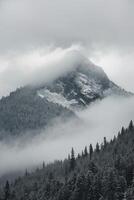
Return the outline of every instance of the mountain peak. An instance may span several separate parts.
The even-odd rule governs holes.
[[[65,55],[63,59],[64,59],[65,63],[67,63],[69,67],[70,65],[70,71],[69,69],[68,74],[72,72],[76,72],[74,73],[80,72],[84,74],[89,76],[91,78],[95,78],[99,80],[100,78],[101,77],[102,77],[108,80],[108,78],[106,74],[102,68],[96,65],[92,62],[84,55],[79,51],[77,50],[70,50],[72,51],[68,51]],[[62,74],[61,76],[63,76]],[[65,75],[66,77],[66,74]]]
[[[60,116],[67,118],[71,116],[76,116],[76,109],[86,108],[90,103],[95,101],[95,100],[104,98],[109,95],[113,94],[125,96],[129,94],[123,90],[111,81],[109,79],[103,70],[99,67],[95,65],[86,58],[78,51],[70,51],[65,55],[64,60],[61,64],[65,64],[65,67],[70,67],[65,73],[58,73],[53,76],[53,81],[49,82],[44,81],[41,76],[42,84],[38,84],[34,86],[26,86],[17,90],[13,92],[7,97],[0,100],[0,137],[2,137],[6,134],[11,135],[20,134],[25,132],[28,130],[33,130],[35,131],[47,126],[51,121]],[[64,65],[61,65],[63,69]]]

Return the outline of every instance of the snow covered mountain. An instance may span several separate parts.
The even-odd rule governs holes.
[[[42,80],[40,85],[26,86],[16,90],[16,91],[11,93],[8,97],[5,97],[0,100],[0,136],[3,138],[5,134],[12,135],[17,135],[24,134],[24,132],[31,130],[35,131],[45,127],[54,119],[60,116],[63,118],[67,118],[75,115],[75,111],[78,107],[80,109],[85,107],[95,100],[104,98],[109,95],[118,95],[127,96],[131,95],[131,94],[122,89],[115,84],[111,81],[109,79],[105,73],[100,67],[96,66],[78,52],[74,52],[67,55],[66,59],[70,64],[70,59],[77,62],[73,62],[74,66],[73,68],[64,74],[61,75],[54,80],[48,83],[43,83]]]
[[[63,76],[58,78],[53,82],[48,84],[49,85],[42,86],[37,90],[37,94],[40,98],[45,99],[50,102],[52,102],[60,105],[69,109],[72,109],[84,107],[88,105],[93,101],[99,98],[103,98],[109,95],[120,95],[127,96],[131,94],[122,89],[111,81],[109,79],[103,70],[103,69],[95,65],[86,58],[77,52],[73,52],[73,56],[72,53],[68,58],[68,59],[72,59],[72,57],[79,61],[78,65],[70,72]]]

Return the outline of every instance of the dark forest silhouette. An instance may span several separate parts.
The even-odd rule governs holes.
[[[0,200],[122,200],[126,199],[129,200],[133,200],[134,196],[134,126],[132,120],[126,130],[123,126],[117,137],[115,136],[109,143],[105,137],[102,144],[97,143],[95,149],[91,144],[83,150],[81,154],[75,155],[74,149],[72,148],[71,152],[68,156],[68,158],[63,161],[55,161],[54,163],[46,165],[43,161],[42,169],[38,169],[34,172],[30,173],[26,171],[25,175],[16,179],[13,183],[6,182],[5,187],[1,186],[0,196]]]

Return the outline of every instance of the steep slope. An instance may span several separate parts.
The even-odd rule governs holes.
[[[60,106],[59,104],[55,104],[44,99],[41,99],[37,94],[36,90],[30,87],[25,87],[19,89],[14,92],[11,93],[10,96],[1,99],[0,104],[0,124],[1,138],[6,136],[9,135],[19,135],[24,134],[24,131],[30,131],[34,130],[35,131],[46,126],[50,121],[51,120],[59,116],[64,116],[64,118],[74,116],[73,112],[64,107]]]
[[[71,60],[74,60],[74,67],[65,74],[60,75],[54,81],[44,84],[41,80],[41,84],[28,86],[18,89],[7,97],[0,99],[0,134],[1,138],[7,135],[17,135],[24,134],[24,132],[31,130],[36,132],[36,130],[43,128],[47,125],[54,119],[60,116],[62,116],[63,119],[69,116],[75,116],[75,108],[84,108],[92,102],[98,99],[104,98],[105,96],[113,94],[120,95],[131,95],[110,81],[104,71],[100,67],[96,66],[78,52],[70,52],[66,57],[66,63],[68,60],[69,64]]]
[[[103,98],[109,95],[117,95],[128,96],[131,94],[124,90],[119,87],[111,81],[110,81],[105,73],[100,67],[96,66],[88,60],[83,58],[83,62],[78,65],[73,71],[64,76],[60,77],[53,82],[48,85],[42,87],[38,89],[38,95],[42,98],[46,99],[50,102],[53,102],[61,105],[68,108],[73,109],[86,106],[93,101],[99,98]]]
[[[91,200],[132,200],[134,196],[134,185],[133,181],[134,177],[133,171],[134,163],[134,127],[132,121],[127,129],[122,128],[121,132],[109,142],[104,137],[104,142],[100,145],[97,143],[94,149],[90,143],[89,152],[87,146],[82,152],[82,154],[78,154],[76,157],[73,148],[69,157],[63,161],[57,161],[54,163],[46,165],[43,162],[43,167],[39,169],[32,173],[26,172],[24,176],[20,178],[20,177],[13,183],[10,185],[8,181],[4,188],[0,192],[0,199],[3,200],[7,198],[9,200],[28,200],[26,199],[35,200]]]

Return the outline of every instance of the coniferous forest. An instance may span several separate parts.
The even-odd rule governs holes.
[[[38,169],[34,172],[30,172],[26,171],[25,175],[16,179],[15,181],[11,182],[7,180],[5,186],[1,185],[0,194],[0,200],[126,200],[134,200],[134,126],[132,120],[126,130],[123,126],[117,137],[115,136],[110,142],[105,138],[101,145],[98,142],[94,148],[90,143],[89,147],[85,147],[81,154],[76,155],[75,151],[72,147],[71,153],[67,156],[69,157],[63,161],[56,161],[51,164],[47,164],[47,165],[43,162],[42,168]]]

